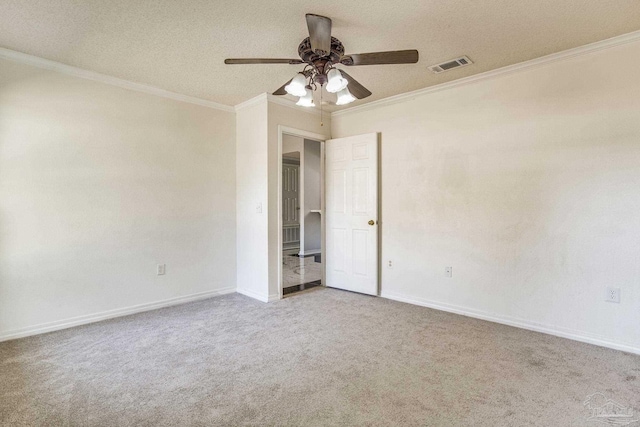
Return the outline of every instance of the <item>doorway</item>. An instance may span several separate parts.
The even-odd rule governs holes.
[[[278,157],[279,164],[277,217],[279,226],[278,243],[280,254],[277,273],[280,299],[285,295],[284,289],[289,287],[299,290],[307,289],[307,284],[325,286],[372,295],[380,295],[380,243],[379,234],[381,221],[380,206],[380,176],[379,169],[380,135],[375,133],[352,136],[324,141],[324,136],[279,126]],[[299,152],[298,185],[301,190],[295,197],[298,201],[299,239],[296,246],[292,245],[284,252],[284,231],[283,168],[285,161],[283,154],[287,153],[290,159],[298,157],[295,152]],[[304,147],[305,139],[320,146],[320,165],[318,178],[320,194],[320,209],[315,209],[309,204],[305,204],[305,176],[302,172],[305,162]],[[313,219],[308,219],[311,214],[319,215],[320,229],[319,248],[314,247],[313,240],[304,232],[307,227],[312,228]],[[292,148],[286,141],[288,136],[297,137],[297,148]],[[311,263],[311,256],[320,268],[320,281],[310,280],[317,277],[317,266]],[[293,273],[295,280],[285,281],[285,275]],[[285,263],[290,255],[291,268],[286,268]]]
[[[285,297],[295,292],[323,285],[324,270],[323,255],[323,171],[324,163],[323,158],[324,142],[321,136],[291,129],[281,128],[279,158],[280,167],[279,200],[279,214],[281,258],[279,268],[280,297]]]

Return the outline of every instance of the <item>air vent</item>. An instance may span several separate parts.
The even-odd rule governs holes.
[[[428,67],[428,69],[434,73],[441,73],[452,69],[461,67],[469,65],[473,63],[467,56],[461,57]]]

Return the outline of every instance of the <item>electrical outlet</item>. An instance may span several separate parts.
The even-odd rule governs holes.
[[[256,209],[256,213],[261,214],[262,212],[262,204],[260,201],[258,204],[257,202]]]
[[[620,288],[607,287],[606,292],[605,301],[607,302],[620,303],[620,299],[621,293]]]
[[[157,267],[157,275],[165,275],[166,269],[166,265],[164,264],[158,264]]]
[[[452,277],[452,267],[445,267],[445,277]]]
[[[389,269],[393,269],[393,262],[392,260],[388,260],[388,267]]]

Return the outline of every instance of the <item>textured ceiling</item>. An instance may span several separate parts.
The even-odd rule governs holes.
[[[226,57],[297,57],[297,45],[308,35],[304,15],[308,12],[329,16],[333,21],[333,35],[344,43],[347,54],[402,49],[419,49],[419,64],[348,67],[348,72],[373,92],[373,96],[350,105],[355,105],[483,72],[640,29],[640,0],[634,0],[405,0],[401,1],[341,0],[310,1],[182,0],[133,1],[129,0],[1,0],[0,5],[0,46],[93,71],[228,105],[235,105],[264,92],[272,92],[293,76],[303,66],[285,65],[223,65]],[[475,61],[474,65],[438,75],[431,74],[425,67],[465,54]]]

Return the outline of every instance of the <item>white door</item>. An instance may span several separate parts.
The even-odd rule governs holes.
[[[325,218],[326,236],[326,286],[373,295],[378,295],[378,138],[376,133],[329,140],[325,143],[326,198]]]
[[[299,165],[283,164],[282,171],[282,203],[283,225],[283,249],[298,248],[300,243],[299,192]]]

